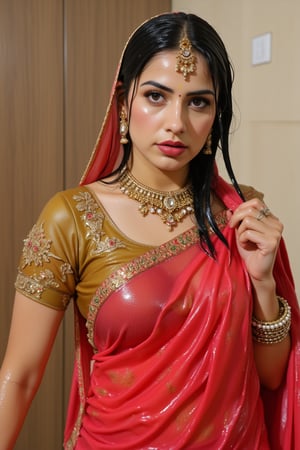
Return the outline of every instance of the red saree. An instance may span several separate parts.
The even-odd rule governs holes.
[[[214,238],[218,257],[215,262],[200,249],[193,229],[159,249],[155,248],[116,271],[99,288],[92,302],[88,319],[89,338],[94,348],[87,342],[85,325],[77,315],[77,357],[66,432],[65,448],[87,449],[247,449],[251,450],[278,449],[291,450],[300,445],[300,403],[298,398],[300,373],[299,313],[286,253],[282,242],[275,268],[278,294],[286,297],[293,307],[292,348],[286,379],[279,391],[261,393],[253,356],[250,320],[252,308],[251,288],[247,273],[237,251],[234,233],[225,223],[220,225],[229,243],[230,251],[218,240]],[[239,201],[232,189],[218,177],[215,189],[227,206],[233,209]]]

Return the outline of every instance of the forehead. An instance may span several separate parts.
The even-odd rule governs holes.
[[[193,54],[196,58],[196,69],[194,73],[189,76],[186,81],[181,73],[176,72],[176,58],[178,54],[178,50],[170,50],[157,53],[147,64],[140,76],[140,84],[148,80],[156,80],[163,84],[166,83],[176,84],[176,86],[180,86],[184,89],[190,90],[194,88],[199,89],[199,85],[201,87],[213,88],[213,83],[208,64],[204,57],[199,52],[193,51]]]

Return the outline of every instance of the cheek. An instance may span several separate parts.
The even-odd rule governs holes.
[[[150,127],[153,125],[157,122],[157,116],[153,113],[149,107],[145,105],[142,106],[134,105],[131,112],[130,124],[130,128],[132,129],[136,129],[141,130],[142,127],[144,129]]]
[[[207,120],[203,120],[199,122],[200,121],[195,121],[192,125],[193,134],[201,140],[201,139],[205,139],[206,141],[206,138],[210,132],[212,128],[214,121],[214,119],[212,118],[207,118]]]

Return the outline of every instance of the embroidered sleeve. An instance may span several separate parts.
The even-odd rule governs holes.
[[[61,194],[56,194],[48,203],[42,212],[37,222],[33,227],[24,241],[23,249],[19,265],[17,278],[15,285],[16,289],[28,297],[55,309],[61,310],[65,309],[71,297],[74,295],[76,283],[76,263],[78,256],[78,239],[76,225],[73,214],[70,207]]]

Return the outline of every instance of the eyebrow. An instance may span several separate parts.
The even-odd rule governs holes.
[[[141,86],[149,85],[165,91],[170,93],[174,93],[174,90],[155,81],[151,80],[148,81],[143,83],[142,82]],[[215,92],[209,89],[202,89],[200,90],[192,91],[187,93],[186,95],[188,96],[201,95],[211,95],[215,96]]]

